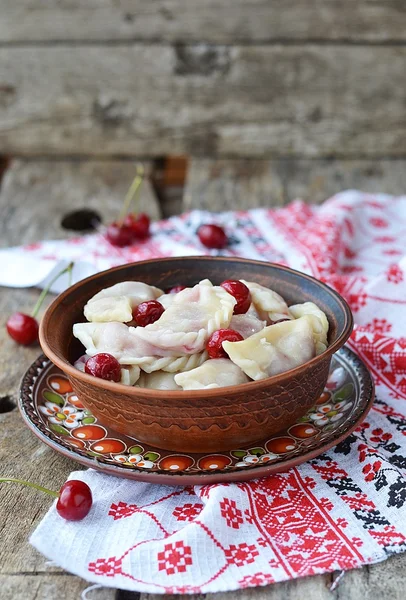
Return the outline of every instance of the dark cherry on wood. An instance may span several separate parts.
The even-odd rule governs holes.
[[[353,323],[351,311],[342,297],[332,289],[308,275],[275,264],[236,258],[183,257],[145,261],[114,268],[85,279],[58,296],[46,311],[40,326],[40,342],[45,354],[66,373],[74,389],[84,404],[106,425],[120,432],[169,450],[203,452],[227,450],[252,443],[287,427],[311,407],[323,389],[327,379],[331,357],[345,342],[351,334]],[[103,288],[128,280],[137,280],[166,289],[180,283],[190,286],[207,277],[216,285],[229,278],[253,281],[273,289],[284,297],[288,305],[312,300],[326,313],[330,325],[328,350],[297,368],[261,381],[216,389],[191,391],[163,391],[131,387],[95,378],[74,368],[71,362],[84,351],[72,334],[73,323],[84,321],[83,308],[88,299]]]

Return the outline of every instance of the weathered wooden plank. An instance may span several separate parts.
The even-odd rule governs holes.
[[[45,2],[41,0],[3,0],[0,24],[0,42],[58,40],[128,40],[205,41],[219,43],[231,43],[247,41],[302,40],[310,39],[383,41],[406,40],[405,7],[403,0],[393,0],[384,2],[365,0],[285,0],[281,2],[270,2],[266,0],[205,0],[197,3],[186,0],[157,0],[150,2],[139,0],[73,0],[62,2]]]
[[[188,600],[294,600],[303,600],[303,598],[308,598],[312,600],[333,600],[334,596],[329,590],[329,585],[331,585],[331,579],[330,575],[299,579],[263,587],[250,588],[228,592],[224,592],[202,595],[198,594],[188,596]],[[158,594],[141,594],[140,600],[158,600],[163,597]],[[167,595],[164,600],[180,600],[180,595]],[[347,596],[345,600],[351,600],[351,596]]]
[[[90,586],[88,583],[76,577],[65,575],[42,574],[38,576],[32,576],[22,575],[8,576],[0,575],[1,596],[2,600],[79,600],[83,591]],[[90,600],[115,600],[115,590],[108,588],[100,588],[90,591],[87,597]]]
[[[223,593],[187,596],[191,600],[251,600],[302,600],[307,597],[313,600],[374,600],[380,597],[390,598],[390,600],[404,600],[406,593],[406,582],[404,578],[404,571],[406,564],[406,555],[402,554],[391,558],[384,562],[363,568],[345,572],[334,591],[329,589],[336,575],[328,574],[321,576],[302,578],[259,588],[253,588]],[[141,594],[140,600],[158,600],[161,596],[157,594]],[[181,596],[173,595],[165,596],[165,600],[178,600]]]
[[[232,47],[218,46],[160,46],[146,47],[138,44],[129,47],[115,46],[33,48],[28,52],[21,48],[0,48],[0,152],[12,154],[67,154],[158,156],[172,154],[272,157],[277,156],[352,156],[404,156],[406,152],[405,86],[400,85],[406,71],[406,47],[322,47],[317,45],[293,47],[279,46]]]
[[[194,208],[213,210],[228,210],[253,208],[259,206],[279,206],[297,198],[314,203],[319,203],[336,193],[345,189],[359,189],[369,192],[384,192],[394,194],[404,194],[406,189],[406,159],[394,160],[308,160],[304,159],[244,160],[229,160],[195,159],[190,161],[184,194],[183,207],[185,211]]]
[[[45,494],[14,484],[1,483],[0,489],[0,573],[7,574],[61,571],[56,568],[48,568],[46,561],[28,542],[29,536],[46,512],[52,503],[52,498]],[[37,482],[51,489],[58,490],[71,471],[81,469],[78,465],[67,459],[63,458],[39,441],[24,425],[16,409],[11,412],[0,414],[0,454],[1,474]],[[9,360],[19,361],[21,375],[26,366],[18,353],[14,352]],[[31,360],[40,352],[31,349],[32,356]]]
[[[397,555],[392,557],[386,561],[358,570],[347,571],[333,594],[336,600],[375,600],[378,598],[386,598],[392,600],[404,600],[406,596],[406,581],[404,576],[406,564],[406,554]]]
[[[5,173],[0,192],[0,233],[1,245],[5,246],[45,239],[54,239],[78,234],[74,232],[68,232],[60,225],[64,215],[73,210],[85,208],[95,209],[101,216],[105,224],[116,219],[126,192],[136,172],[135,161],[39,161],[33,162],[16,159]],[[160,208],[150,183],[146,177],[141,190],[140,199],[140,210],[146,210],[153,220],[160,217]],[[150,166],[145,164],[147,174]]]

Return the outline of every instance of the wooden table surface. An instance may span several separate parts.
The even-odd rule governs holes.
[[[69,234],[60,227],[61,218],[74,207],[95,206],[102,214],[106,222],[114,218],[133,171],[133,165],[127,161],[109,160],[73,162],[61,160],[53,161],[16,161],[6,173],[0,193],[0,238],[4,247],[43,239],[65,238]],[[57,490],[71,471],[81,467],[59,455],[39,441],[23,424],[16,407],[20,380],[25,371],[40,352],[39,347],[24,348],[16,345],[7,337],[4,325],[8,315],[16,310],[30,312],[39,291],[0,288],[1,325],[0,330],[0,454],[1,474],[29,479]],[[46,512],[51,502],[49,497],[17,485],[1,484],[0,489],[0,599],[5,600],[76,600],[88,584],[82,580],[48,564],[28,543],[29,536]],[[403,573],[406,567],[406,554],[391,558],[383,563],[346,573],[334,591],[329,590],[335,575],[325,575],[259,588],[227,593],[190,596],[192,600],[205,598],[215,600],[275,600],[324,599],[369,600],[384,597],[390,600],[403,600],[406,595]],[[261,176],[232,180],[230,172],[222,174],[223,166],[214,171],[207,161],[190,171],[184,202],[185,207],[190,208],[200,204],[212,209],[222,206],[216,185],[233,206],[247,205],[247,195],[254,189],[259,198],[271,191],[275,196],[274,179],[261,170]],[[131,593],[104,588],[88,592],[88,600],[158,600],[159,595]],[[143,202],[153,216],[158,217],[161,210],[148,184],[143,190]],[[211,176],[211,184],[207,187],[203,181]],[[282,192],[277,202],[285,201]]]

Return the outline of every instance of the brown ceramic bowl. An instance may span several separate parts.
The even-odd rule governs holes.
[[[87,408],[103,423],[119,432],[168,450],[202,452],[221,451],[251,444],[289,426],[308,411],[322,391],[327,379],[331,357],[345,342],[351,334],[353,323],[351,311],[344,299],[329,287],[308,275],[275,264],[236,258],[185,257],[152,260],[121,266],[97,274],[79,282],[58,296],[46,311],[40,326],[40,342],[44,352],[68,377],[74,390]],[[284,297],[289,305],[309,301],[315,302],[326,314],[330,324],[328,349],[320,355],[294,369],[264,380],[216,389],[191,391],[162,391],[128,386],[95,378],[74,368],[72,362],[83,353],[83,347],[72,335],[73,323],[84,321],[83,308],[89,298],[102,289],[126,280],[138,280],[165,289],[177,284],[192,285],[207,277],[216,285],[227,279],[245,279],[272,288]]]

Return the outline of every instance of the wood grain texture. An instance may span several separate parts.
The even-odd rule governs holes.
[[[406,160],[401,159],[397,160],[370,159],[364,160],[310,160],[302,159],[244,160],[218,160],[193,158],[190,162],[184,194],[182,210],[198,208],[208,210],[230,210],[254,208],[260,206],[276,206],[283,205],[297,198],[313,203],[319,203],[344,189],[358,189],[368,192],[383,192],[396,195],[404,194],[406,189]]]
[[[116,219],[126,192],[135,174],[135,161],[47,161],[33,162],[21,160],[15,160],[5,174],[0,192],[0,245],[4,246],[46,239],[54,239],[77,235],[77,232],[68,232],[61,227],[61,221],[64,215],[76,209],[89,208],[95,209],[99,213],[106,224]],[[150,183],[145,178],[140,195],[140,210],[144,210],[154,219],[160,218],[160,209]],[[147,173],[150,167],[146,164]]]
[[[204,0],[196,3],[185,0],[155,0],[151,2],[139,0],[72,0],[61,2],[45,2],[41,0],[2,0],[2,18],[0,22],[0,42],[19,42],[71,40],[99,41],[112,40],[142,40],[149,43],[158,39],[172,42],[185,41],[206,41],[218,43],[227,43],[260,41],[321,39],[377,42],[397,40],[406,40],[406,14],[404,0],[389,0],[382,2],[375,0],[284,0],[280,2],[270,2],[266,0]]]
[[[41,574],[36,576],[28,575],[0,576],[1,600],[80,600],[82,592],[90,585],[82,579],[66,574]],[[87,596],[88,600],[115,600],[116,592],[114,589],[104,588],[100,588],[91,591]],[[133,600],[138,600],[138,596],[134,596]]]
[[[33,155],[46,154],[157,156],[177,153],[195,156],[276,157],[405,157],[406,150],[405,86],[401,85],[406,71],[406,47],[282,46],[146,46],[135,44],[130,46],[104,46],[21,48],[0,48],[0,153]]]
[[[47,495],[15,484],[1,483],[0,488],[0,568],[0,574],[29,573],[60,571],[59,569],[46,567],[46,559],[27,543],[30,534],[52,504],[52,499]],[[79,469],[75,463],[61,457],[42,443],[24,426],[17,409],[5,414],[0,414],[0,462],[4,476],[16,477],[36,482],[52,489],[58,490],[70,472]],[[39,354],[34,349],[32,354]],[[15,353],[12,359],[17,360]]]

